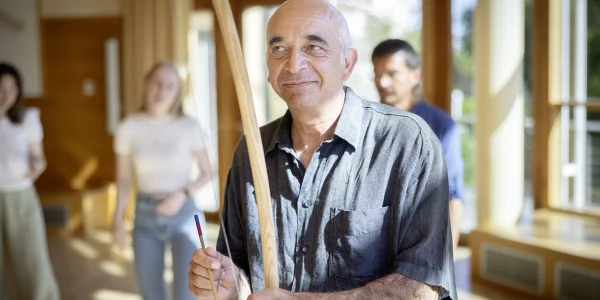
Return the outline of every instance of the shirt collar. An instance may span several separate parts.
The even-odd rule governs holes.
[[[351,88],[344,86],[345,96],[345,101],[335,130],[334,135],[346,141],[356,149],[358,146],[360,141],[362,122],[362,99],[355,94]],[[281,148],[292,148],[291,131],[291,126],[293,119],[288,109],[279,122],[278,127],[274,132],[268,147],[265,152],[265,154],[271,152],[277,144]]]
[[[362,99],[354,93],[352,89],[348,87],[344,87],[345,93],[346,93],[344,105],[339,119],[334,134],[343,139],[350,144],[356,149],[359,145],[360,139],[362,132],[362,116],[363,110]]]
[[[265,152],[265,154],[271,152],[275,147],[278,143],[279,148],[286,147],[292,148],[291,137],[291,128],[292,118],[291,114],[288,109],[280,120],[277,128],[274,132],[270,143]]]

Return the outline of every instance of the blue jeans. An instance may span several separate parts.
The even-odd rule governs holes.
[[[197,300],[188,290],[188,281],[189,263],[195,250],[201,247],[193,215],[198,214],[204,229],[206,225],[204,215],[195,206],[193,199],[188,199],[177,214],[170,216],[161,215],[156,212],[156,206],[160,203],[161,198],[145,195],[138,195],[137,199],[133,235],[133,245],[138,283],[144,300],[168,300],[166,285],[163,278],[164,268],[164,258],[165,246],[171,244],[173,267],[173,295],[175,300]]]

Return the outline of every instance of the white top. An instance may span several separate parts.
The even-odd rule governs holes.
[[[29,145],[33,142],[41,142],[43,138],[43,132],[41,123],[39,118],[40,114],[39,110],[35,108],[27,108],[25,112],[23,120],[21,124],[13,124],[6,115],[0,117],[0,192],[7,192],[25,189],[34,183],[27,176],[30,170],[29,163]]]
[[[192,166],[195,160],[193,152],[204,149],[202,131],[198,122],[190,117],[168,118],[155,118],[143,113],[138,113],[126,118],[120,125],[115,135],[114,150],[117,155],[131,155],[138,192],[150,194],[159,194],[170,193],[184,189],[190,183]]]

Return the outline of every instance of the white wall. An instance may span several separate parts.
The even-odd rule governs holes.
[[[24,93],[26,97],[38,97],[42,95],[42,87],[39,26],[38,9],[38,0],[4,0],[0,2],[0,9],[23,25],[22,29],[16,29],[0,21],[0,61],[8,62],[16,66],[22,74],[24,87]]]
[[[121,5],[120,0],[0,0],[0,10],[24,25],[22,29],[16,29],[0,21],[0,61],[8,62],[16,66],[23,76],[25,97],[43,97],[43,90],[40,35],[40,18],[98,17],[121,16]]]
[[[42,5],[41,10],[41,14],[44,18],[67,17],[94,17],[113,16],[117,16],[121,14],[121,0],[41,0]]]

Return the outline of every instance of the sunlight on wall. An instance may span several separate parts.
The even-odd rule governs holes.
[[[0,11],[5,14],[15,21],[21,24],[21,28],[15,28],[10,26],[6,26],[4,22],[0,24],[0,41],[2,41],[0,49],[0,61],[6,61],[14,65],[18,68],[23,78],[24,86],[24,93],[26,97],[39,97],[43,95],[42,75],[40,47],[40,36],[38,11],[39,9],[39,1],[33,0],[4,0],[0,2]]]

